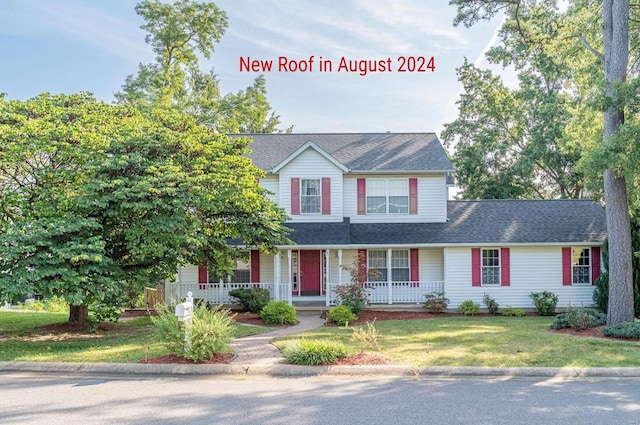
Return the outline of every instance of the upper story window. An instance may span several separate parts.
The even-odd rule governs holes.
[[[500,285],[500,249],[482,249],[482,285]]]
[[[301,186],[300,207],[302,214],[321,214],[321,179],[301,179]]]
[[[590,248],[572,248],[572,284],[591,284],[591,252]]]
[[[382,179],[370,178],[366,180],[366,202],[367,214],[409,214],[409,183],[408,179]]]

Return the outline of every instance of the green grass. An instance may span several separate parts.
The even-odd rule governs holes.
[[[116,331],[100,332],[93,334],[54,334],[35,329],[44,325],[66,322],[68,314],[31,312],[14,312],[0,311],[0,361],[37,361],[60,362],[139,362],[147,357],[152,357],[170,354],[155,338],[154,327],[148,317],[117,323],[122,326]],[[238,325],[234,337],[241,337],[272,330],[266,327]]]
[[[379,354],[393,359],[396,364],[423,366],[502,366],[593,367],[640,366],[640,342],[634,342],[575,336],[548,332],[553,317],[450,317],[429,320],[389,321],[376,322],[375,326],[378,331]],[[300,338],[337,340],[344,343],[356,352],[358,348],[349,340],[353,330],[342,327],[324,327],[313,331],[277,339],[274,343],[282,349],[288,340]]]

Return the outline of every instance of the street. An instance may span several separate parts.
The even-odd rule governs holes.
[[[70,376],[16,372],[0,374],[0,423],[5,424],[240,424],[432,424],[577,424],[581,423],[640,424],[640,379],[608,379],[476,378],[443,379],[427,378],[346,378],[326,377],[293,379],[196,377],[166,377]]]

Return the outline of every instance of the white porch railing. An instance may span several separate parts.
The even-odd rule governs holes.
[[[367,282],[366,285],[369,289],[369,301],[373,304],[386,304],[409,303],[422,304],[425,300],[425,295],[434,292],[444,292],[444,281],[413,282],[406,281],[402,282],[392,282],[390,286],[388,282]],[[327,283],[327,289],[326,306],[337,305],[337,299],[335,287],[340,285],[337,283]]]
[[[229,304],[235,301],[229,296],[229,292],[235,289],[258,287],[268,290],[273,300],[274,298],[274,283],[231,283],[227,282],[211,283],[190,283],[172,282],[167,284],[168,288],[166,292],[166,301],[177,300],[185,298],[188,292],[192,292],[194,299],[200,299],[205,300],[212,304]],[[282,285],[278,285],[280,294],[283,291]],[[285,298],[278,298],[282,300],[287,300],[286,296]],[[286,295],[286,288],[284,292]]]

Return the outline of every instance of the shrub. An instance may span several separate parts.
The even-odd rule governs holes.
[[[41,300],[37,300],[23,305],[19,308],[28,310],[39,311],[43,311],[55,313],[64,313],[69,311],[69,306],[67,302],[61,297],[54,296],[47,299]]]
[[[533,301],[538,314],[542,316],[550,316],[555,314],[556,306],[558,301],[558,297],[554,293],[547,291],[533,293],[529,294]]]
[[[526,315],[526,314],[525,310],[521,308],[517,308],[509,306],[503,308],[501,312],[502,316],[506,316],[521,317]]]
[[[259,313],[262,309],[270,300],[270,294],[268,290],[256,287],[257,288],[242,288],[231,290],[228,295],[235,299],[241,306],[244,311],[255,313]]]
[[[359,345],[362,353],[367,349],[374,349],[379,350],[378,339],[378,333],[374,323],[367,322],[366,327],[357,327],[353,328],[353,332],[351,337],[351,341]]]
[[[339,300],[340,304],[346,306],[354,315],[359,316],[364,310],[368,302],[368,288],[356,282],[348,284],[336,286],[335,290]]]
[[[490,314],[498,314],[499,306],[498,302],[495,301],[495,299],[485,292],[483,298],[483,302],[487,308]]]
[[[640,339],[640,321],[634,321],[632,322],[624,322],[617,325],[606,326],[602,329],[602,333],[607,336],[617,338],[636,339]]]
[[[472,316],[478,314],[480,310],[480,305],[476,303],[471,300],[466,300],[462,302],[458,308],[464,315]]]
[[[340,305],[332,308],[328,312],[327,317],[329,322],[333,322],[340,326],[347,326],[351,322],[355,321],[358,317],[345,305]]]
[[[301,339],[290,342],[283,350],[283,355],[287,361],[294,364],[309,365],[318,365],[335,363],[339,359],[345,357],[349,354],[348,348],[342,343],[334,341],[324,340],[314,340]]]
[[[593,309],[582,307],[574,307],[570,306],[565,313],[558,314],[553,323],[549,326],[553,329],[574,328],[572,329],[584,330],[592,327],[603,326],[606,322],[606,315]]]
[[[215,354],[229,352],[234,326],[229,310],[216,308],[210,310],[204,305],[197,305],[194,309],[192,321],[186,336],[185,333],[185,322],[178,321],[172,308],[162,304],[157,306],[158,315],[151,319],[157,330],[159,338],[171,352],[187,359],[199,362],[207,360]]]
[[[264,306],[260,313],[261,317],[266,324],[297,324],[297,319],[295,307],[289,305],[286,301],[271,301]]]
[[[446,310],[450,301],[445,296],[445,292],[432,292],[428,294],[425,294],[425,298],[424,307],[427,311],[435,313],[442,312]]]

